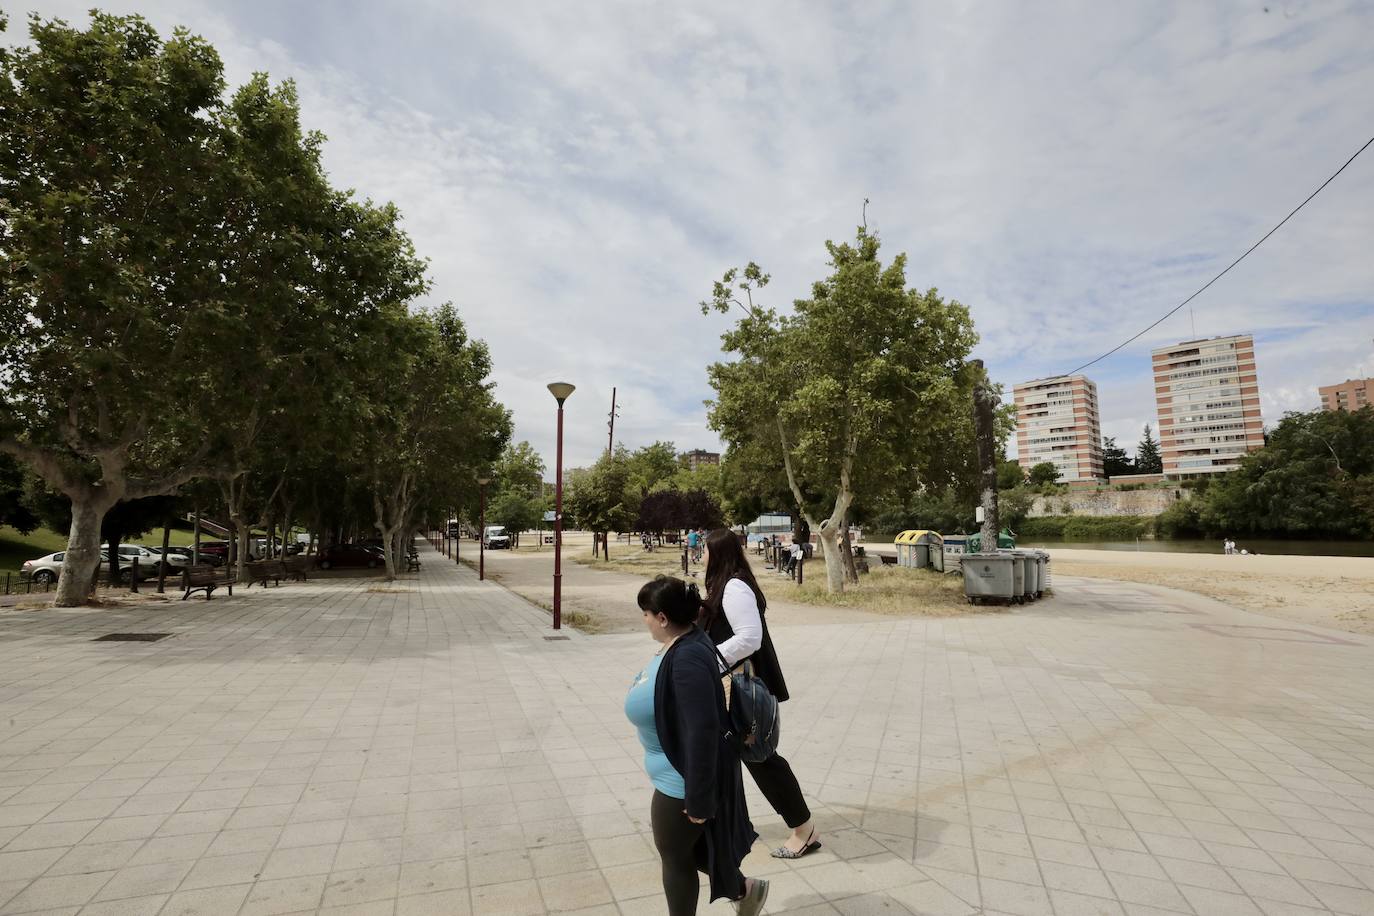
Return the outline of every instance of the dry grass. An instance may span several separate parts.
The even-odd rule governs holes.
[[[818,563],[802,586],[770,576],[760,580],[766,594],[780,599],[821,606],[848,607],[885,615],[943,617],[1000,611],[994,606],[970,606],[964,596],[962,577],[928,570],[875,567],[861,577],[857,585],[848,585],[842,593],[829,593],[825,582],[823,564]]]
[[[593,557],[589,550],[571,555],[569,559],[595,570],[610,571],[634,574],[648,579],[660,574],[682,578],[681,553],[665,549],[647,552],[637,549],[633,551],[626,550],[618,556],[614,551],[610,560],[606,561],[598,557]],[[699,580],[704,569],[701,564],[689,566]]]
[[[788,601],[826,607],[848,607],[885,615],[938,617],[998,611],[994,606],[970,606],[964,596],[961,576],[931,571],[873,566],[857,585],[848,585],[843,593],[831,594],[826,587],[824,562],[817,558],[807,562],[803,586],[763,568],[761,558],[751,554],[750,558],[761,586],[770,600]],[[592,569],[630,573],[649,578],[659,574],[682,577],[680,554],[674,551],[643,552],[639,550],[604,562],[588,553],[573,556],[574,560]],[[701,566],[691,566],[698,582],[704,571]]]

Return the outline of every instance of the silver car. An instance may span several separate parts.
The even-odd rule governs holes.
[[[64,565],[65,551],[59,551],[34,560],[25,561],[21,567],[21,573],[31,576],[34,583],[46,586],[51,585],[57,581]],[[119,569],[121,580],[126,580],[132,571],[132,559],[121,556]],[[108,566],[109,558],[107,550],[102,548],[100,555],[101,570]],[[140,561],[140,579],[147,577]],[[155,574],[155,565],[148,567],[149,574]]]

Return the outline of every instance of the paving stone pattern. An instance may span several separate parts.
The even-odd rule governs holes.
[[[625,691],[655,647],[641,634],[550,640],[546,613],[426,550],[424,571],[387,588],[374,580],[328,580],[130,609],[0,611],[0,914],[271,916],[275,914],[658,914],[664,912],[639,748],[621,710]],[[1007,614],[819,625],[769,618],[794,696],[784,707],[783,742],[824,829],[824,850],[792,864],[765,856],[785,830],[751,787],[751,808],[762,839],[744,870],[773,880],[769,912],[819,914],[1239,914],[1374,913],[1374,680],[1370,638],[1281,623],[1166,590],[1060,578],[1057,597]],[[109,632],[173,632],[156,643],[93,642]]]

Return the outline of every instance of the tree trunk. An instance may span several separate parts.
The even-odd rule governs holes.
[[[384,528],[379,526],[382,536],[385,559],[385,578],[389,583],[397,578],[396,551],[395,547],[398,537],[399,527]]]
[[[251,551],[249,546],[250,530],[247,525],[240,523],[236,528],[238,561],[236,581],[243,585],[250,581],[249,572],[247,568]]]
[[[846,579],[846,572],[843,560],[841,555],[842,551],[840,542],[834,529],[822,523],[817,539],[820,545],[823,559],[825,563],[828,589],[831,593],[839,593],[843,592]]]
[[[980,537],[980,551],[987,553],[997,552],[998,547],[997,539],[999,528],[994,414],[996,407],[996,395],[989,382],[981,360],[973,360],[972,365],[979,374],[974,390],[974,409],[975,431],[980,472],[980,502],[985,514]]]
[[[72,502],[72,519],[67,547],[54,601],[55,607],[78,607],[86,604],[98,573],[102,521],[112,502],[73,497]]]
[[[603,540],[603,561],[608,563],[610,559],[609,552],[609,532],[604,532],[602,536]]]
[[[858,573],[854,558],[847,513],[841,523],[841,553],[845,568],[846,581],[857,584],[858,580]]]
[[[120,536],[116,533],[108,539],[108,578],[111,588],[121,582],[120,567],[120,557],[118,551],[120,544]],[[130,574],[131,578],[133,574],[132,568]]]

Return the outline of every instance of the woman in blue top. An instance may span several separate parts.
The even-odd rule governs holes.
[[[749,821],[743,791],[740,762],[727,737],[728,718],[715,645],[694,623],[702,600],[695,586],[661,575],[641,588],[638,599],[648,631],[663,646],[632,684],[624,707],[645,751],[645,768],[655,789],[651,807],[651,825],[661,861],[663,883],[670,916],[687,916],[696,912],[699,885],[698,870],[708,873],[713,901],[722,897],[736,901],[739,914],[754,916],[761,911],[768,893],[768,881],[744,878],[738,867],[757,837]]]

